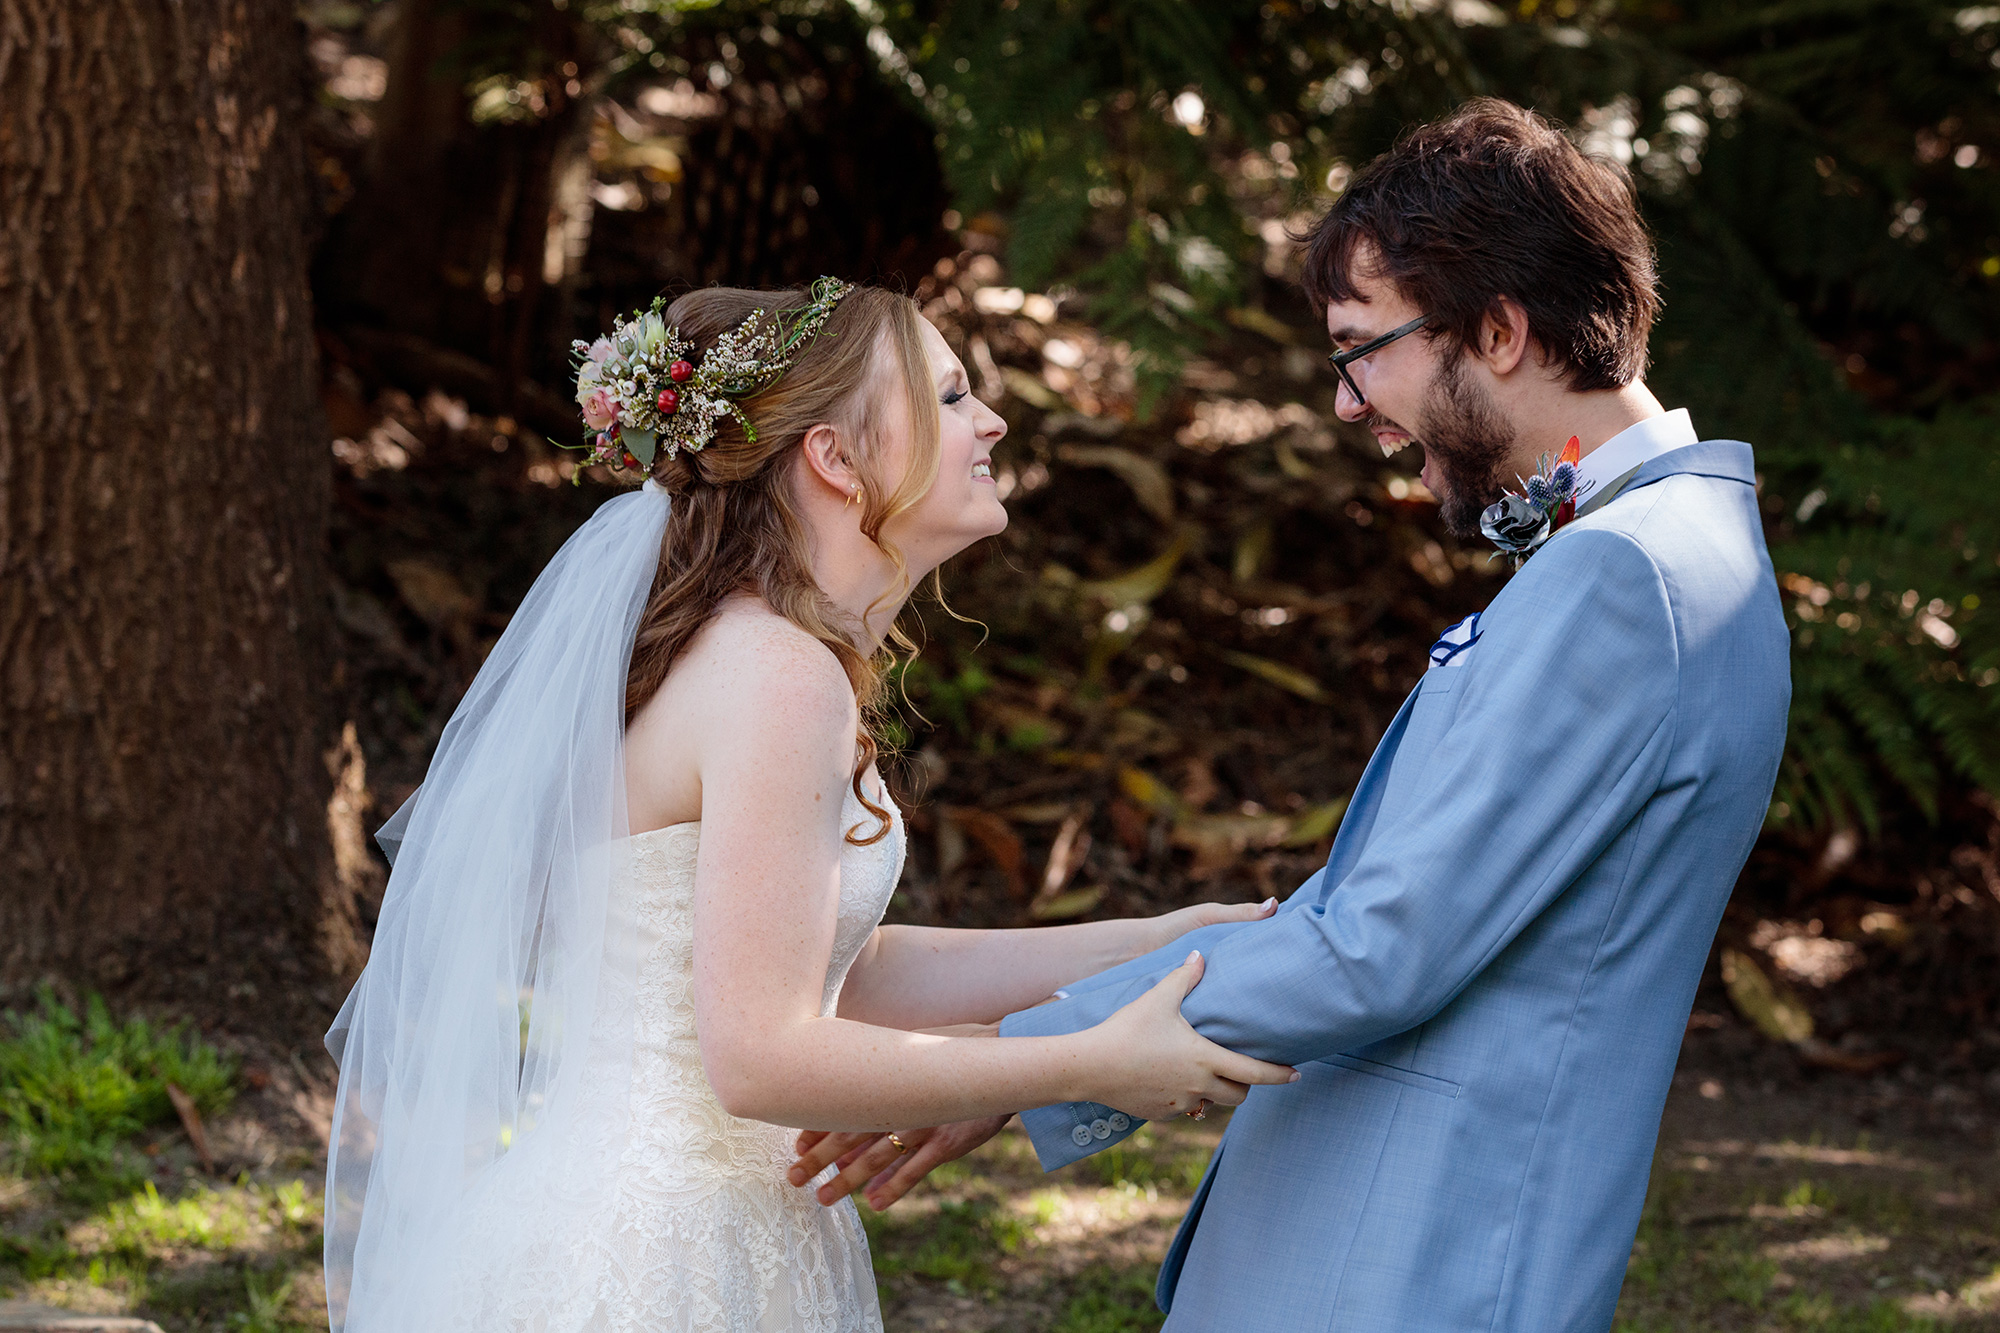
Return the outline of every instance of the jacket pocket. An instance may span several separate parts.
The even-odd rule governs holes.
[[[1451,692],[1455,687],[1458,677],[1464,670],[1463,664],[1435,665],[1427,669],[1419,684],[1419,694],[1424,697],[1435,696]]]
[[[1337,1054],[1324,1058],[1323,1062],[1449,1098],[1458,1098],[1462,1086],[1455,1082],[1346,1054]]]

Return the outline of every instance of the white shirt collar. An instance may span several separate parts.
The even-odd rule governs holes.
[[[1594,493],[1603,491],[1624,476],[1660,455],[1699,442],[1687,409],[1677,409],[1634,424],[1582,457],[1578,465],[1580,485],[1585,486],[1579,504],[1587,505]]]

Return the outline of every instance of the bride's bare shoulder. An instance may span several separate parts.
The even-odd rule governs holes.
[[[676,665],[672,686],[700,696],[709,707],[731,711],[750,710],[795,722],[824,717],[828,724],[849,728],[857,709],[853,691],[839,660],[825,644],[759,600],[745,597],[729,600],[692,641],[682,662]]]

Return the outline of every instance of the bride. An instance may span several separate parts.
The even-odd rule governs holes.
[[[606,502],[544,570],[452,718],[422,787],[380,834],[395,863],[369,964],[327,1038],[341,1069],[328,1171],[326,1266],[332,1329],[348,1333],[867,1330],[881,1327],[866,1243],[851,1200],[828,1209],[792,1180],[793,1132],[932,1126],[1075,1099],[1150,1118],[1242,1101],[1248,1086],[1297,1076],[1206,1042],[1179,1017],[1199,956],[1094,1030],[1063,1037],[991,1041],[983,1024],[1205,923],[1264,916],[1272,907],[1193,907],[1161,917],[1006,932],[879,925],[903,865],[903,819],[877,774],[870,722],[898,612],[918,579],[1006,523],[989,464],[1005,423],[970,393],[963,366],[906,297],[822,279],[808,292],[699,291],[635,316],[580,352],[579,394],[595,460],[646,472],[644,488]]]

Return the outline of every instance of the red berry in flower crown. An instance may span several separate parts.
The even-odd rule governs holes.
[[[678,404],[678,393],[671,388],[661,389],[656,401],[658,411],[664,415],[671,415],[676,411]]]
[[[621,462],[623,467],[629,470],[638,470],[640,466],[639,460],[629,450],[622,453]]]
[[[682,383],[689,379],[693,373],[694,368],[690,362],[680,358],[669,365],[667,372],[670,378],[677,383]]]

